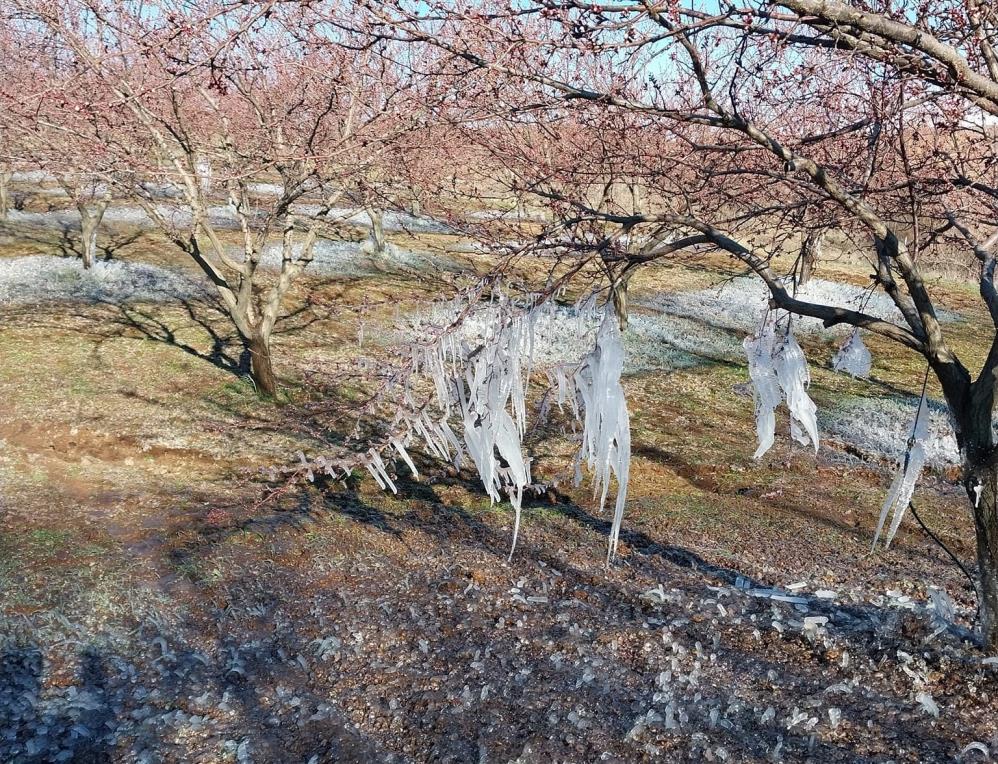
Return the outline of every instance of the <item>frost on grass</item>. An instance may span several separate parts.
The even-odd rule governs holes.
[[[58,226],[68,228],[80,228],[80,214],[75,208],[41,212],[13,210],[7,215],[10,222],[31,226],[42,227]],[[146,210],[137,206],[112,206],[107,209],[102,218],[102,224],[124,225],[145,228],[153,227],[153,222]],[[155,212],[168,227],[179,229],[190,227],[192,220],[192,215],[189,209],[182,206],[159,204],[155,206]],[[238,228],[238,219],[234,208],[228,205],[210,207],[207,212],[211,223],[220,228]]]
[[[385,252],[380,255],[373,255],[366,251],[363,242],[321,239],[314,243],[312,262],[308,266],[306,272],[315,276],[329,277],[356,278],[373,275],[386,269],[396,268],[414,270],[453,270],[457,267],[454,262],[427,252],[421,252],[388,244]],[[281,267],[282,245],[279,241],[266,244],[262,252],[260,263],[263,268],[277,270]],[[296,258],[301,256],[301,244],[296,244],[293,253]],[[232,251],[234,255],[241,256],[243,251],[236,246]]]
[[[625,374],[653,370],[690,368],[714,359],[734,360],[739,357],[739,339],[731,332],[711,332],[696,320],[660,313],[635,313],[629,317],[628,328],[622,337],[625,354]],[[534,325],[534,360],[541,365],[575,364],[591,350],[602,317],[578,305],[557,305],[537,316]],[[485,335],[489,318],[483,313],[476,313],[466,318],[459,331],[465,342],[479,342]],[[430,324],[446,322],[446,318],[439,308],[424,317]]]
[[[802,445],[812,445],[817,452],[819,441],[815,405],[807,391],[810,384],[810,374],[804,354],[791,331],[789,322],[778,332],[775,318],[768,311],[757,333],[745,338],[744,345],[748,358],[749,372],[754,390],[755,412],[759,444],[753,458],[761,458],[773,444],[775,437],[775,410],[784,399],[790,412],[791,436]]]
[[[408,233],[453,234],[457,232],[453,227],[442,221],[426,216],[416,216],[405,212],[385,211],[382,215],[382,226],[385,231],[391,233],[403,232]],[[347,225],[364,228],[371,228],[373,224],[369,213],[361,209],[344,207],[329,209],[325,216],[326,220],[332,220]],[[302,216],[315,216],[322,210],[321,206],[316,204],[293,205],[292,211]]]
[[[203,283],[183,273],[146,264],[114,261],[98,261],[89,271],[83,268],[80,260],[52,256],[27,256],[0,260],[0,304],[27,304],[49,301],[104,302],[160,302],[178,299],[194,299],[206,296],[207,292]]]
[[[715,329],[744,332],[755,332],[756,317],[768,307],[770,293],[764,283],[756,277],[738,277],[711,288],[702,290],[661,294],[635,301],[637,304],[678,316],[684,316],[703,321]],[[862,308],[864,312],[881,319],[902,323],[904,319],[889,297],[884,293],[845,283],[814,279],[798,289],[796,295],[798,299],[819,304],[856,310]],[[807,317],[796,317],[795,330],[808,334],[842,334],[842,328],[825,328],[820,320]],[[953,320],[957,315],[947,311],[941,311],[940,320]]]
[[[894,461],[902,459],[911,431],[912,416],[918,405],[918,399],[911,396],[855,398],[840,403],[832,409],[822,411],[819,416],[821,427],[832,437],[848,444],[865,457],[876,459],[884,458]],[[932,400],[926,402],[928,434],[923,444],[927,467],[940,470],[960,463],[959,451],[948,411],[943,403]]]

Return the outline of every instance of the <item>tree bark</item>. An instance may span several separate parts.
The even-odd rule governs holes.
[[[805,286],[811,279],[816,266],[820,258],[822,241],[824,231],[809,231],[801,245],[800,258],[801,261],[798,282],[799,287]]]
[[[998,463],[992,458],[988,463],[967,468],[968,476],[965,484],[973,509],[976,533],[978,570],[978,584],[980,603],[980,628],[984,647],[988,652],[998,655]]]
[[[611,295],[612,305],[619,323],[619,327],[621,332],[626,330],[628,322],[628,289],[630,273],[626,273],[617,278],[611,287]]]
[[[372,207],[367,209],[368,214],[372,224],[371,239],[373,250],[372,254],[379,255],[385,254],[386,246],[386,242],[383,224],[383,216],[380,210]]]
[[[268,337],[258,331],[243,340],[250,355],[251,376],[259,393],[266,397],[275,397],[277,390],[277,385],[273,370],[271,350]]]
[[[10,201],[9,186],[11,178],[11,173],[5,169],[0,169],[0,220],[6,220],[10,209]]]
[[[91,269],[96,261],[97,239],[98,219],[88,212],[81,214],[81,230],[83,253],[82,257],[84,269]]]
[[[97,233],[104,214],[111,200],[106,198],[94,204],[77,204],[81,219],[81,234],[83,250],[83,267],[88,270],[95,264],[97,256]]]

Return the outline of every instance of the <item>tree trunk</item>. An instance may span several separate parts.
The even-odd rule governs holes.
[[[998,655],[998,464],[993,457],[985,464],[967,468],[968,477],[965,484],[973,509],[977,541],[978,583],[980,602],[980,627],[985,649],[991,653]]]
[[[81,212],[81,228],[83,251],[83,267],[86,269],[91,269],[96,261],[97,243],[97,234],[99,217],[88,212]]]
[[[378,256],[383,255],[386,250],[386,241],[383,223],[383,216],[381,211],[369,206],[366,210],[371,222],[370,246],[371,250],[370,254]]]
[[[643,211],[644,204],[642,188],[638,182],[632,181],[629,185],[631,199],[631,203],[633,214],[638,215]]]
[[[266,397],[275,397],[277,390],[277,385],[272,366],[272,359],[269,338],[258,332],[243,340],[250,354],[251,375],[259,393]]]
[[[10,172],[5,169],[0,169],[0,220],[6,220],[10,207],[10,203],[9,184],[12,176]]]
[[[625,273],[616,279],[611,288],[611,298],[613,307],[618,320],[621,333],[626,330],[628,321],[628,288],[630,273]]]
[[[810,281],[818,261],[820,259],[823,231],[810,231],[802,242],[800,254],[800,269],[798,281],[798,286],[801,287],[806,285]]]

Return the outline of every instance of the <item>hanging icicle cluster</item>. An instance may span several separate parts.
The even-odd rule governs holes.
[[[899,464],[897,473],[882,507],[872,547],[875,549],[889,514],[893,511],[893,518],[884,540],[885,549],[889,547],[907,510],[926,460],[925,445],[929,435],[929,417],[926,394],[924,388],[912,429],[912,434]]]
[[[854,377],[861,378],[868,378],[872,365],[872,358],[870,352],[865,345],[860,334],[859,327],[853,329],[846,341],[839,349],[833,359],[833,367],[835,371],[847,373]]]
[[[790,414],[791,436],[803,445],[812,445],[817,452],[819,442],[815,405],[807,391],[810,384],[810,374],[803,351],[792,334],[789,324],[784,332],[777,334],[775,317],[768,310],[758,334],[747,337],[743,343],[747,353],[750,377],[753,383],[757,432],[759,444],[753,458],[761,458],[773,445],[775,438],[775,412],[781,401],[786,401]]]
[[[577,464],[585,460],[593,476],[594,496],[598,495],[601,511],[605,505],[612,475],[617,480],[617,493],[608,551],[608,561],[616,554],[626,497],[631,452],[629,417],[625,396],[620,381],[623,365],[623,349],[616,312],[608,307],[599,329],[596,347],[583,361],[575,377],[576,388],[582,401],[584,427],[582,447],[577,458]],[[577,483],[582,477],[577,470]]]
[[[530,459],[525,456],[523,442],[527,429],[526,395],[534,362],[535,336],[539,319],[551,320],[556,312],[551,300],[532,300],[533,307],[521,307],[496,288],[490,300],[476,311],[453,305],[440,316],[449,324],[457,315],[456,323],[476,324],[481,330],[472,346],[455,331],[443,332],[435,343],[413,347],[410,379],[427,378],[433,382],[436,415],[431,417],[428,406],[417,407],[411,387],[405,386],[402,409],[393,426],[391,444],[416,476],[416,469],[405,448],[417,437],[424,441],[429,452],[460,469],[465,451],[473,464],[492,503],[508,498],[515,511],[511,556],[516,545],[524,490],[532,485]],[[612,309],[604,309],[594,348],[577,367],[556,366],[550,374],[556,381],[559,406],[567,401],[574,415],[583,423],[582,447],[577,458],[577,473],[581,476],[581,462],[588,463],[603,508],[612,476],[617,479],[617,495],[608,554],[615,555],[625,503],[630,455],[629,419],[620,378],[623,366],[623,347]],[[598,315],[594,296],[576,306],[581,332]],[[382,488],[395,489],[376,453],[365,464]],[[460,418],[462,438],[458,438],[448,422],[451,417]],[[568,378],[574,380],[574,389],[569,389]]]

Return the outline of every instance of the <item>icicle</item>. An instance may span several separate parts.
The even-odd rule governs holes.
[[[854,377],[863,378],[868,378],[872,365],[872,356],[863,342],[858,326],[852,331],[844,344],[840,347],[833,360],[833,367],[836,371],[848,373]]]
[[[790,426],[792,438],[804,445],[812,445],[817,452],[819,442],[815,405],[807,391],[810,381],[810,374],[803,351],[789,330],[781,342],[775,334],[775,322],[768,313],[758,333],[745,339],[743,343],[747,354],[750,377],[753,385],[757,435],[759,444],[753,458],[760,459],[771,447],[775,439],[775,412],[782,399],[786,400],[791,419]]]
[[[379,454],[372,448],[368,453],[368,459],[365,466],[372,475],[382,490],[390,490],[397,495],[397,489],[387,472],[384,464]]]
[[[766,320],[759,333],[746,338],[743,343],[747,353],[749,372],[753,385],[756,426],[759,444],[752,458],[759,459],[771,448],[775,439],[775,411],[781,400],[780,388],[773,362],[775,338],[772,320]]]
[[[617,496],[608,547],[608,560],[612,560],[616,553],[626,497],[630,458],[630,439],[629,418],[624,393],[620,381],[623,365],[623,349],[618,323],[612,309],[607,308],[599,328],[596,347],[586,358],[575,377],[576,387],[583,402],[583,431],[579,462],[585,459],[593,475],[594,495],[598,494],[600,510],[605,507],[611,476],[617,479]],[[577,476],[581,472],[577,464]]]
[[[402,443],[397,438],[392,438],[391,443],[392,445],[409,468],[415,479],[419,480],[419,474],[410,456]]]
[[[889,547],[907,510],[926,459],[924,447],[928,434],[929,419],[926,395],[923,391],[914,422],[912,438],[899,465],[899,469],[892,484],[882,508],[871,549],[875,549],[885,524],[888,514],[893,510],[893,518],[884,543],[885,549]]]
[[[774,366],[779,384],[783,391],[791,416],[791,433],[793,438],[803,445],[813,444],[816,453],[819,445],[816,416],[816,406],[806,391],[810,383],[810,374],[803,351],[788,329],[784,342],[775,355]]]

